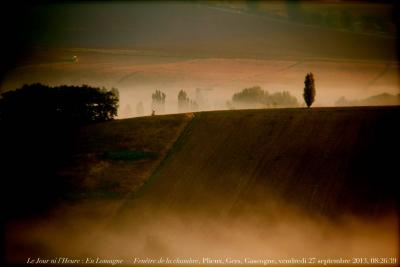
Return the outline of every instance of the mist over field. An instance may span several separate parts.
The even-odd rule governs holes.
[[[15,224],[8,229],[7,236],[9,243],[9,261],[18,263],[28,255],[45,258],[50,258],[56,255],[63,255],[72,258],[98,257],[108,259],[123,259],[126,264],[135,258],[143,259],[178,258],[183,260],[192,258],[202,261],[206,258],[225,262],[227,258],[244,260],[306,258],[334,259],[338,258],[371,257],[398,257],[398,218],[394,213],[377,218],[359,217],[348,214],[334,220],[315,214],[303,212],[287,203],[269,199],[273,203],[268,211],[256,213],[244,213],[234,218],[220,217],[220,212],[207,215],[199,213],[181,214],[173,211],[161,212],[157,209],[149,209],[145,212],[132,212],[109,219],[113,215],[122,210],[120,204],[114,201],[86,201],[77,205],[63,205],[44,219]]]
[[[315,106],[333,106],[340,97],[351,99],[361,99],[383,93],[398,94],[398,63],[397,65],[395,6],[387,3],[341,2],[330,3],[294,2],[275,1],[270,3],[261,1],[248,2],[156,2],[149,3],[142,2],[100,3],[72,3],[37,5],[32,8],[28,37],[30,47],[19,57],[15,66],[4,75],[1,84],[2,91],[20,88],[23,84],[39,82],[51,85],[65,84],[76,85],[87,84],[95,86],[116,87],[120,92],[119,118],[137,116],[136,107],[142,101],[145,116],[151,114],[151,95],[156,89],[166,93],[165,113],[179,112],[177,96],[180,90],[185,90],[189,98],[197,102],[199,110],[213,110],[228,109],[227,102],[232,99],[232,95],[247,87],[258,86],[270,93],[288,91],[302,103],[303,78],[307,72],[314,72],[318,91]]]
[[[0,143],[3,167],[0,171],[4,184],[4,262],[11,265],[25,263],[28,259],[66,257],[73,259],[120,259],[129,265],[136,259],[178,258],[199,260],[200,264],[231,264],[266,265],[265,259],[317,258],[324,259],[387,259],[389,267],[399,263],[398,154],[400,147],[400,109],[398,37],[399,5],[393,1],[256,1],[102,1],[22,2],[5,9],[14,20],[0,19],[6,29],[0,80],[0,94],[32,84],[14,94],[0,96],[0,124]],[[303,96],[306,76],[315,78],[316,96],[311,108],[307,108]],[[73,98],[68,90],[77,90]]]
[[[9,196],[14,208],[8,213],[15,214],[6,226],[7,262],[20,263],[30,256],[49,258],[60,255],[76,258],[122,259],[129,264],[133,258],[153,259],[161,257],[224,260],[228,258],[243,260],[306,258],[398,258],[398,194],[394,174],[397,168],[395,154],[400,147],[398,136],[400,132],[396,122],[400,111],[398,107],[348,107],[344,108],[283,109],[210,112],[136,118],[89,125],[79,130],[73,142],[72,161],[58,169],[54,177],[49,180],[29,180],[29,188],[19,188],[18,179],[9,191],[23,194],[25,199],[13,194]],[[68,196],[64,201],[55,200],[51,209],[35,213],[34,201],[26,203],[25,198],[34,199],[36,193],[46,195],[46,184],[57,185],[53,178],[69,183]],[[133,160],[123,157],[126,151],[150,151],[155,157]],[[50,156],[44,149],[37,159],[22,163],[26,166],[38,164]],[[14,170],[17,176],[32,176],[32,169]],[[46,173],[47,165],[33,169],[34,173]],[[104,157],[106,152],[123,158]],[[26,148],[35,151],[36,143]],[[51,187],[61,192],[64,188]]]

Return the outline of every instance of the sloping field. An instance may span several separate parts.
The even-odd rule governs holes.
[[[278,197],[311,212],[330,215],[349,213],[374,215],[392,209],[395,202],[396,191],[395,187],[396,157],[400,147],[398,122],[400,109],[385,107],[367,108],[333,108],[230,111],[198,113],[167,159],[151,179],[142,193],[146,200],[150,198],[171,210],[183,210],[197,213],[201,211],[218,215],[240,211],[249,204],[252,208],[268,205],[270,199]]]
[[[114,233],[109,242],[121,242],[129,247],[124,253],[147,257],[173,255],[177,257],[194,257],[204,261],[205,256],[218,260],[227,256],[239,259],[248,264],[244,259],[303,257],[346,257],[352,260],[355,255],[397,257],[399,252],[396,175],[397,171],[396,156],[400,148],[398,120],[400,113],[400,107],[354,107],[348,108],[280,109],[209,112],[197,113],[173,147],[166,159],[134,198],[126,201],[106,230]],[[110,245],[99,246],[100,251],[111,249]]]
[[[101,197],[114,193],[119,197],[138,190],[164,158],[191,118],[192,114],[177,114],[169,116],[154,116],[115,121],[85,126],[80,129],[75,138],[72,164],[65,167],[66,175],[69,179],[77,181],[78,191],[94,192]]]
[[[4,193],[5,198],[10,204],[6,206],[7,213],[25,217],[29,214],[36,214],[67,199],[113,198],[117,199],[138,190],[164,158],[191,119],[191,115],[183,114],[174,115],[145,117],[99,123],[84,126],[78,129],[64,129],[58,126],[37,124],[21,126],[14,129],[10,127],[4,129],[1,134],[1,145],[4,158],[2,174],[7,189]]]
[[[152,174],[141,188],[127,197],[115,199],[88,199],[71,205],[67,204],[36,220],[8,223],[7,228],[7,259],[11,262],[25,262],[28,257],[52,257],[67,254],[69,258],[122,259],[125,264],[132,264],[137,259],[155,259],[160,257],[192,261],[196,264],[232,264],[235,259],[242,264],[260,266],[265,264],[265,259],[289,259],[293,257],[319,257],[325,259],[349,259],[352,264],[355,257],[399,257],[398,218],[396,203],[398,190],[396,186],[398,168],[396,156],[400,148],[398,119],[400,114],[400,107],[353,107],[345,108],[282,109],[227,111],[196,113],[191,120],[175,115],[118,121],[96,126],[101,135],[82,139],[81,153],[85,152],[85,145],[95,154],[97,147],[103,150],[119,148],[118,130],[124,131],[125,142],[131,149],[138,150],[141,138],[139,132],[146,135],[147,145],[152,136],[158,136],[159,140],[169,140],[170,149],[158,166],[151,165]],[[121,171],[116,164],[105,170],[108,175],[118,177],[130,170],[140,170],[137,162],[130,166],[126,161]],[[168,138],[147,131],[139,125],[149,125],[149,130],[167,132],[165,127],[170,124],[175,129]],[[127,156],[112,153],[112,157]],[[167,151],[159,146],[158,151]],[[138,129],[135,133],[129,129]]]

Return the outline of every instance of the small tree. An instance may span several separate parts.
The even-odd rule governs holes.
[[[155,93],[152,94],[152,105],[151,109],[158,113],[164,113],[165,108],[165,104],[166,94],[163,92],[159,90],[156,90]]]
[[[315,87],[314,77],[312,73],[307,73],[304,83],[305,84],[303,96],[305,101],[308,108],[311,106],[315,99],[316,92]]]
[[[186,112],[188,109],[189,104],[190,100],[189,99],[186,92],[184,90],[180,90],[178,94],[178,108],[179,112]]]

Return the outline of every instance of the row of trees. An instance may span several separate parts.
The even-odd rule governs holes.
[[[198,106],[197,102],[189,98],[184,90],[180,90],[178,94],[178,110],[179,112],[198,111]]]
[[[264,90],[259,86],[253,86],[255,87],[245,88],[241,92],[233,94],[232,101],[228,101],[227,106],[232,109],[237,108],[252,108],[256,106],[261,108],[278,107],[296,107],[300,105],[296,97],[292,96],[289,91],[277,92],[270,94],[268,91]],[[316,93],[314,77],[312,73],[307,73],[304,83],[304,88],[303,97],[307,106],[310,107],[314,102]],[[177,97],[178,101],[178,111],[181,112],[198,111],[199,107],[196,101],[189,98],[187,93],[183,90],[180,90]],[[165,106],[166,94],[160,90],[156,90],[152,95],[152,114],[165,113]],[[143,106],[142,102],[139,102],[136,109],[138,115],[144,115]]]
[[[0,122],[29,122],[50,121],[62,123],[80,124],[110,120],[117,116],[119,97],[117,89],[113,88],[110,90],[103,88],[91,87],[87,85],[77,86],[69,86],[65,85],[53,87],[37,83],[36,84],[26,85],[19,89],[3,93],[0,98]],[[258,105],[260,107],[294,107],[299,106],[297,99],[288,92],[277,92],[271,94],[267,91],[262,90],[258,85],[253,87],[245,88],[240,92],[233,95],[232,102],[228,102],[228,107],[232,108],[253,107]],[[196,101],[190,99],[184,90],[180,90],[177,96],[179,112],[198,111],[199,107]],[[307,106],[310,107],[314,101],[315,97],[315,85],[313,73],[308,73],[305,78],[304,84],[305,84],[303,96]],[[160,90],[156,90],[152,95],[152,113],[161,114],[165,112],[166,94]],[[144,110],[143,103],[139,102],[136,107],[136,112],[139,116],[144,115]],[[130,106],[128,106],[124,112],[130,112]]]
[[[189,98],[187,94],[184,90],[180,90],[177,97],[178,101],[178,108],[179,112],[199,111],[198,110],[198,106],[197,102],[192,99]],[[156,90],[152,95],[152,102],[151,104],[152,114],[158,114],[163,113],[165,112],[166,94],[160,90]],[[143,115],[144,111],[142,102],[139,102],[136,107],[136,111],[138,115]]]
[[[232,98],[232,102],[228,102],[228,106],[231,108],[242,108],[258,106],[259,107],[294,107],[298,106],[298,102],[296,98],[286,91],[273,93],[271,94],[267,91],[265,91],[258,86],[253,86],[255,87],[245,88],[241,92],[234,94]]]

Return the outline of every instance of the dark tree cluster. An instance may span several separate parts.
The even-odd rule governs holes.
[[[267,91],[265,91],[258,86],[253,86],[255,87],[245,88],[240,92],[233,95],[232,100],[234,105],[252,105],[256,104],[262,107],[279,107],[277,106],[286,107],[294,107],[298,106],[298,102],[296,98],[286,91],[280,92],[276,92],[271,94]]]
[[[180,90],[178,94],[178,107],[179,111],[184,111],[188,109],[189,103],[189,97],[188,97],[186,92],[182,90]]]
[[[67,86],[65,85],[53,87],[37,83],[36,84],[26,85],[19,89],[2,93],[0,100],[0,120],[3,122],[14,122],[12,123],[49,121],[59,123],[83,124],[93,122],[105,121],[113,119],[117,114],[119,98],[118,90],[114,89],[108,90],[104,88],[91,87],[86,85],[78,86]]]
[[[189,98],[187,94],[184,90],[180,90],[178,94],[178,108],[179,112],[197,111],[198,110],[198,106],[197,102]]]
[[[59,200],[66,198],[73,188],[74,181],[69,179],[67,175],[60,170],[74,162],[76,139],[85,128],[79,127],[90,123],[111,120],[117,115],[119,97],[117,89],[94,88],[86,85],[80,86],[61,86],[53,87],[36,83],[38,84],[25,85],[21,88],[14,91],[9,91],[2,94],[0,100],[0,123],[1,129],[0,133],[1,161],[3,163],[2,178],[6,183],[7,192],[3,194],[8,201],[14,204],[5,211],[10,216],[18,216],[20,214],[34,213],[54,204]]]
[[[244,89],[240,92],[233,95],[232,100],[235,102],[257,103],[262,103],[264,102],[265,92],[258,86],[253,86],[255,87],[246,88]]]

